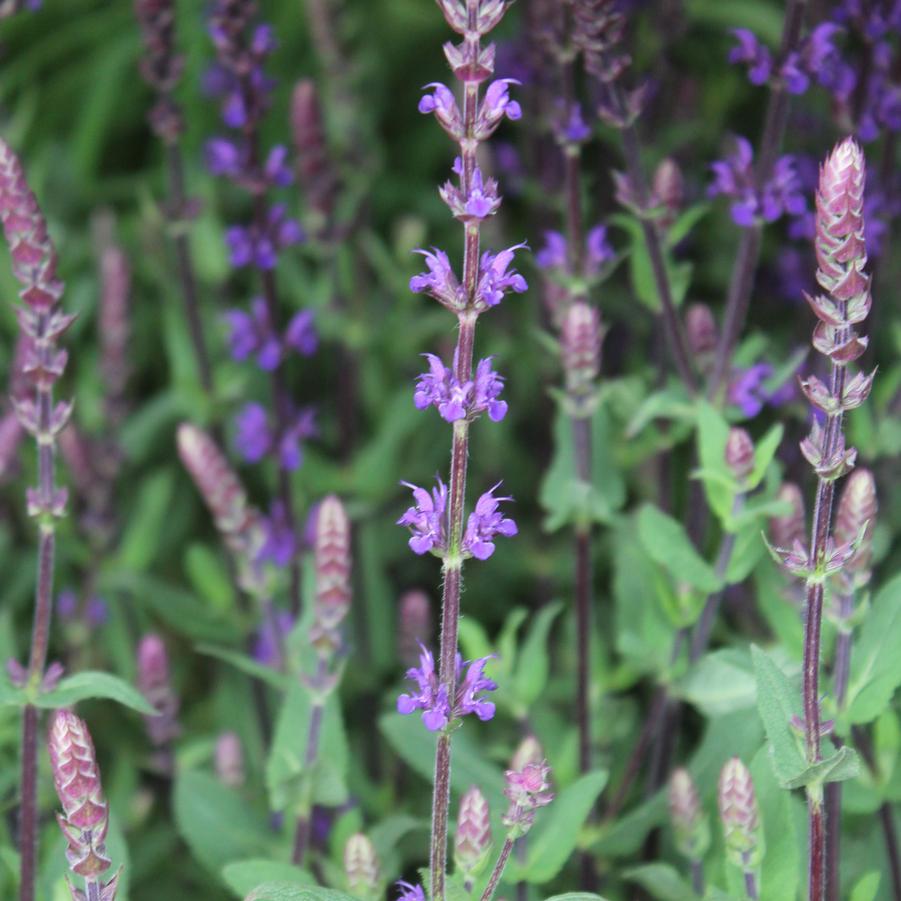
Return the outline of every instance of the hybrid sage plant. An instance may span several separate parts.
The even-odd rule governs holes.
[[[833,504],[836,483],[854,467],[856,450],[846,445],[843,427],[845,413],[860,406],[870,394],[875,372],[850,375],[847,368],[865,352],[869,341],[856,330],[869,314],[871,306],[863,212],[865,180],[865,155],[852,137],[837,145],[821,167],[816,202],[816,236],[817,282],[823,293],[806,297],[818,321],[813,334],[813,347],[830,361],[829,384],[812,374],[802,381],[802,387],[816,414],[810,434],[802,443],[800,449],[818,477],[809,543],[776,551],[787,570],[806,581],[803,677],[803,716],[800,723],[809,775],[805,781],[809,821],[809,898],[817,901],[825,897],[826,859],[826,821],[823,796],[824,788],[822,737],[830,726],[822,721],[820,704],[821,632],[826,578],[844,571],[857,556],[866,533],[867,521],[860,522],[857,535],[847,535],[847,517],[843,517],[841,531],[833,528]]]
[[[457,648],[463,564],[466,559],[486,560],[494,553],[496,536],[515,536],[517,525],[500,512],[500,504],[511,499],[494,495],[498,485],[481,494],[464,525],[470,424],[485,412],[493,422],[504,418],[508,405],[499,398],[504,382],[494,370],[491,358],[484,358],[473,368],[476,323],[481,314],[500,304],[507,292],[526,291],[525,279],[511,267],[518,245],[496,253],[480,250],[480,225],[500,207],[497,181],[483,174],[478,157],[479,148],[505,119],[520,119],[521,107],[510,95],[511,79],[494,79],[481,94],[481,85],[494,74],[496,47],[481,41],[499,23],[508,7],[502,0],[438,0],[448,25],[463,38],[461,44],[446,43],[445,55],[462,88],[462,109],[450,88],[440,83],[430,84],[418,107],[422,113],[432,114],[460,149],[452,170],[458,182],[448,181],[440,190],[441,197],[465,231],[462,277],[458,278],[444,250],[421,251],[429,270],[410,281],[411,291],[428,294],[457,317],[458,333],[451,365],[428,353],[429,371],[420,376],[414,397],[418,409],[434,406],[453,430],[449,486],[440,479],[431,491],[411,485],[414,502],[398,522],[411,530],[410,547],[416,554],[432,553],[442,560],[442,613],[438,669],[431,652],[423,647],[420,667],[407,674],[418,683],[418,693],[400,696],[397,709],[404,714],[422,708],[425,727],[439,733],[435,759],[430,856],[431,900],[444,900],[450,799],[451,735],[463,716],[474,712],[482,721],[493,717],[495,705],[481,698],[481,692],[495,690],[495,683],[483,675],[487,657],[465,664]]]
[[[0,218],[12,261],[13,273],[22,286],[17,316],[28,349],[21,362],[22,370],[32,384],[32,395],[14,400],[22,427],[34,437],[37,446],[38,484],[27,491],[28,514],[36,521],[39,535],[36,588],[31,646],[27,665],[10,664],[13,681],[26,690],[29,701],[23,711],[21,754],[20,859],[20,901],[34,901],[37,858],[38,806],[37,788],[39,711],[33,702],[42,691],[51,688],[62,674],[58,666],[46,667],[52,615],[56,523],[66,513],[67,491],[55,484],[55,457],[57,436],[67,423],[73,406],[68,401],[54,403],[53,388],[65,369],[67,354],[57,343],[75,319],[62,311],[60,303],[64,287],[57,274],[57,256],[40,207],[26,180],[20,161],[7,143],[0,138]]]

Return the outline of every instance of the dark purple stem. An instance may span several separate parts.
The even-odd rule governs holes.
[[[692,886],[695,893],[699,897],[703,897],[705,893],[705,880],[703,862],[699,860],[693,860],[691,863],[691,872]]]
[[[188,238],[185,228],[187,217],[187,196],[185,184],[183,157],[178,142],[166,142],[166,150],[169,180],[169,214],[172,218],[173,238],[179,280],[181,284],[183,302],[201,384],[206,394],[211,398],[213,393],[212,372],[200,315],[197,282]]]
[[[730,371],[732,354],[746,319],[761,247],[762,225],[757,224],[743,229],[730,280],[723,325],[708,386],[708,396],[716,399]],[[754,175],[758,191],[770,179],[784,139],[790,111],[790,95],[778,80],[773,86],[769,97],[757,163]],[[784,23],[777,68],[796,49],[800,39],[807,0],[789,0]]]
[[[481,897],[480,901],[491,901],[496,891],[497,887],[507,863],[514,844],[514,840],[508,837],[505,841],[488,883]]]
[[[759,896],[756,877],[755,873],[751,871],[746,871],[744,874],[745,888],[747,896],[752,901],[758,901]]]
[[[313,704],[312,708],[304,760],[304,768],[306,775],[307,787],[303,808],[297,820],[292,858],[292,863],[299,866],[303,865],[311,834],[312,810],[311,800],[313,775],[312,770],[316,763],[318,757],[322,723],[324,711],[324,701],[318,700]]]

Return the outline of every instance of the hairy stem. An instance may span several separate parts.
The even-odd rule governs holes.
[[[497,861],[493,869],[488,883],[481,897],[480,901],[491,901],[494,895],[509,858],[512,849],[514,845],[514,839],[507,837],[502,848]]]
[[[718,396],[730,372],[732,355],[746,319],[762,242],[762,225],[756,224],[742,231],[731,275],[722,330],[717,347],[708,387],[708,396],[714,399]],[[770,178],[784,139],[790,111],[790,97],[783,84],[777,81],[770,91],[754,177],[756,186],[759,191]],[[789,0],[784,22],[777,67],[796,49],[800,40],[807,0]]]

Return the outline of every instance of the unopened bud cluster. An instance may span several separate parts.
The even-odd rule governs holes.
[[[763,843],[759,811],[750,771],[738,757],[729,760],[721,772],[718,787],[718,805],[728,859],[745,873],[754,873],[758,868],[763,855]]]
[[[848,592],[864,587],[870,581],[872,560],[872,537],[878,511],[878,505],[875,481],[871,470],[858,467],[847,479],[840,497],[835,518],[834,534],[836,545],[856,545],[856,551],[846,564],[839,577],[842,588]]]
[[[464,880],[469,881],[482,870],[487,860],[492,841],[489,804],[478,787],[473,786],[463,796],[460,803],[454,846],[454,857],[457,870],[464,875]]]
[[[579,401],[591,396],[595,389],[595,383],[600,371],[601,358],[602,331],[599,311],[584,301],[579,300],[569,306],[564,316],[561,333],[561,350],[566,382],[567,393],[572,400]]]
[[[669,810],[674,831],[677,850],[690,861],[701,861],[710,844],[710,833],[709,822],[702,808],[697,788],[689,772],[683,768],[678,768],[673,772],[669,786]]]
[[[66,855],[71,870],[99,889],[99,894],[90,894],[91,899],[98,898],[102,901],[114,901],[119,873],[106,883],[97,884],[111,864],[105,845],[109,821],[108,806],[103,794],[94,746],[86,724],[67,708],[54,713],[50,728],[48,746],[56,791],[64,812],[56,816],[67,843]],[[73,901],[84,901],[86,894],[70,884]]]
[[[356,833],[349,838],[345,847],[344,856],[344,867],[348,888],[356,897],[367,898],[373,897],[378,894],[380,878],[380,863],[373,843],[367,836],[361,833]]]
[[[164,748],[180,735],[181,729],[178,721],[179,699],[172,687],[167,649],[161,637],[156,634],[148,634],[143,637],[138,647],[137,656],[137,680],[140,691],[157,712],[157,716],[149,716],[144,719],[151,743],[157,748]]]
[[[336,496],[330,494],[319,505],[317,514],[314,551],[315,559],[316,589],[314,605],[314,621],[311,631],[311,640],[321,656],[326,659],[332,657],[341,646],[340,628],[350,609],[351,601],[351,537],[349,520],[344,506]]]

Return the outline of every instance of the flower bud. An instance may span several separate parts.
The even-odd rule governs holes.
[[[431,603],[426,593],[420,590],[409,590],[401,597],[399,605],[398,651],[404,662],[412,666],[418,661],[420,645],[430,645],[432,629]]]
[[[337,630],[349,611],[351,602],[351,546],[350,525],[343,503],[334,495],[329,495],[321,503],[318,510],[314,550],[316,579],[315,620],[312,632],[313,641],[323,654],[333,653],[341,643]]]
[[[492,841],[489,806],[483,794],[477,787],[473,786],[463,796],[460,803],[455,841],[455,862],[457,867],[467,878],[478,873],[486,861]]]
[[[660,163],[654,173],[652,185],[652,193],[656,201],[663,209],[663,213],[658,221],[664,229],[669,228],[675,220],[681,210],[684,198],[684,180],[682,172],[677,162],[670,157],[666,157]]]
[[[544,751],[538,739],[533,735],[528,735],[522,741],[514,753],[511,762],[511,769],[515,771],[520,771],[530,764],[539,763],[545,759]]]
[[[61,709],[54,712],[47,741],[56,791],[63,809],[63,815],[57,814],[57,820],[68,844],[66,853],[70,868],[74,873],[94,881],[108,869],[111,863],[106,851],[105,842],[109,821],[107,803],[103,795],[95,749],[85,723],[69,709]],[[118,873],[104,888],[113,887],[103,898],[114,898]]]
[[[101,259],[102,286],[99,317],[101,350],[101,371],[106,397],[108,419],[113,426],[120,422],[124,414],[126,386],[129,374],[128,343],[130,332],[130,318],[129,299],[131,284],[131,272],[127,257],[118,246],[111,244],[104,248]]]
[[[770,532],[773,544],[777,547],[789,549],[794,547],[797,542],[804,546],[807,539],[805,510],[803,496],[798,485],[792,482],[786,482],[780,487],[777,497],[778,501],[788,504],[790,508],[788,513],[770,518]]]
[[[718,331],[716,322],[710,307],[705,304],[697,303],[688,307],[685,316],[687,338],[692,355],[698,360],[699,368],[703,370],[708,369],[718,342]]]
[[[178,698],[171,685],[167,650],[161,637],[155,634],[148,634],[142,638],[137,650],[137,681],[139,689],[148,701],[156,710],[159,715],[145,717],[146,728],[152,744],[159,749],[170,744],[181,732],[177,717],[179,706]]]
[[[743,482],[752,472],[754,468],[755,456],[753,443],[747,431],[738,427],[732,427],[729,432],[725,452],[725,461],[732,473],[739,482]]]
[[[215,770],[218,777],[224,785],[234,788],[244,785],[246,778],[245,764],[243,750],[239,736],[234,731],[228,731],[221,734],[217,741],[215,751]]]
[[[379,879],[379,863],[374,846],[369,838],[361,833],[356,833],[349,838],[345,847],[344,858],[345,873],[349,890],[356,895],[371,896],[377,894]]]
[[[294,143],[297,157],[297,172],[298,182],[305,194],[309,206],[327,221],[333,215],[337,180],[329,158],[329,153],[320,103],[316,86],[312,79],[305,78],[297,82],[292,96],[291,119]]]
[[[669,807],[678,851],[691,861],[701,860],[710,844],[710,832],[708,820],[703,811],[696,786],[689,772],[683,768],[678,768],[673,772],[669,787]]]
[[[756,870],[763,855],[763,844],[758,806],[750,772],[740,759],[736,757],[728,760],[721,773],[718,786],[718,804],[728,859],[746,873]]]
[[[580,397],[591,393],[600,370],[602,334],[600,318],[597,309],[582,301],[577,301],[568,308],[564,317],[561,333],[561,349],[563,365],[566,377],[567,390],[572,396]]]
[[[872,552],[872,539],[878,508],[875,480],[871,471],[865,468],[857,468],[850,474],[843,488],[836,513],[834,532],[835,541],[837,545],[854,542],[866,524],[866,528],[862,542],[856,554],[845,566],[845,571],[856,575],[856,583],[859,587],[868,581]]]

